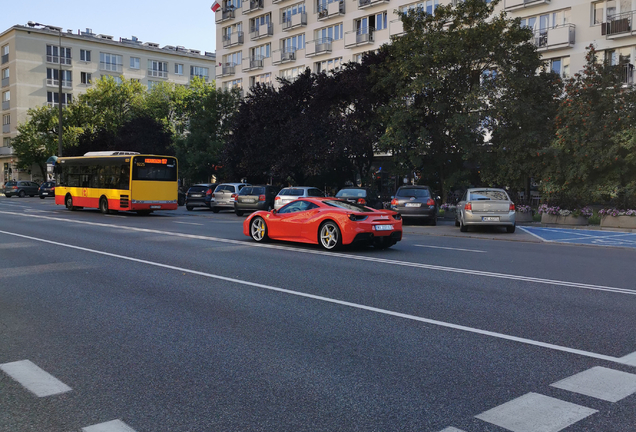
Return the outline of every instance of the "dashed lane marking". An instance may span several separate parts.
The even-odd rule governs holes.
[[[82,432],[135,432],[135,430],[130,427],[122,421],[118,419],[82,428]]]
[[[44,397],[64,393],[72,390],[71,388],[43,370],[29,360],[22,360],[15,362],[0,364],[0,369],[27,389],[39,397]]]
[[[480,250],[464,249],[460,248],[444,247],[428,245],[424,245],[416,244],[415,246],[419,247],[430,248],[438,249],[451,250],[468,252],[483,253],[487,253],[487,251]]]

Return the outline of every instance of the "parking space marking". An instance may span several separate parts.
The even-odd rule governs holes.
[[[528,227],[522,227],[518,227],[525,232],[545,242],[573,244],[580,244],[602,246],[616,246],[636,248],[636,233],[631,233],[611,231],[583,230],[560,228]]]
[[[629,373],[599,366],[595,367],[554,383],[550,386],[557,388],[611,402],[617,402],[635,393],[636,393],[636,375]]]
[[[583,419],[597,412],[596,410],[536,393],[529,393],[476,416],[479,419],[514,432],[558,432]]]
[[[487,253],[487,251],[480,250],[464,249],[460,248],[444,247],[428,245],[424,245],[416,244],[413,246],[428,248],[443,249],[448,250],[463,251],[468,252],[483,253]]]
[[[433,325],[501,339],[572,354],[623,364],[627,364],[621,358],[538,341],[452,323],[430,319],[393,311],[350,302],[316,295],[228,277],[160,263],[98,250],[81,247],[5,231],[0,231],[1,234],[30,239],[34,241],[100,255],[153,266],[237,284],[310,299],[353,308]],[[334,254],[339,256],[350,257],[343,254]],[[630,294],[636,294],[632,290]]]
[[[118,419],[82,428],[82,432],[135,432],[135,430],[130,427],[122,421]]]
[[[71,388],[43,370],[29,360],[22,360],[15,362],[0,364],[0,369],[27,389],[39,397],[44,397],[64,393],[72,390]]]

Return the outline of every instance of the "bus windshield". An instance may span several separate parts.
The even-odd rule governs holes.
[[[165,158],[142,156],[137,156],[133,158],[133,163],[132,180],[161,181],[177,181],[177,164],[175,158]]]

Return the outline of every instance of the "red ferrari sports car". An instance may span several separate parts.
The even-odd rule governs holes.
[[[400,214],[391,210],[377,210],[357,204],[333,198],[302,198],[288,204],[276,211],[258,211],[250,215],[243,224],[243,233],[260,243],[269,239],[318,244],[328,250],[337,250],[340,246],[359,242],[365,242],[381,248],[390,247],[402,239],[402,222]]]

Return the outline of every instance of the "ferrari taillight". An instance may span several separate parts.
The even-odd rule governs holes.
[[[436,205],[435,204],[435,201],[433,199],[429,198],[427,201],[427,205],[432,206]]]
[[[261,195],[259,195],[259,201],[264,201],[266,200],[266,196],[263,194]]]
[[[357,201],[358,204],[364,205],[366,204],[366,200],[363,198],[359,198]]]
[[[472,211],[472,204],[469,202],[465,204],[464,209],[464,210],[468,210]]]

